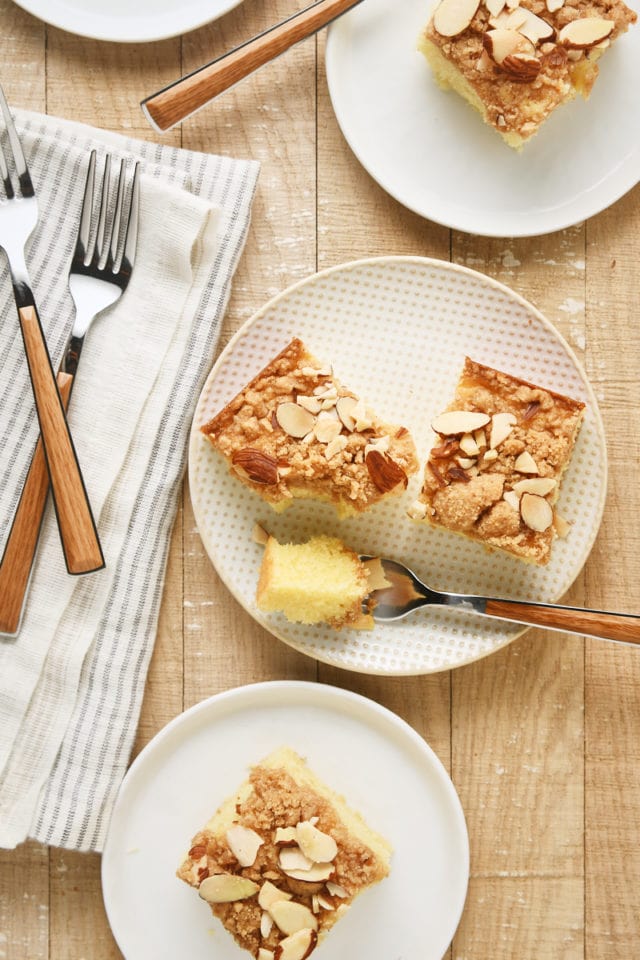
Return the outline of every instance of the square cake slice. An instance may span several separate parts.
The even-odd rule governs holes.
[[[278,511],[299,497],[331,501],[341,516],[361,512],[386,497],[404,491],[410,475],[418,471],[418,462],[413,441],[406,427],[385,423],[354,393],[341,385],[328,367],[316,359],[296,337],[212,420],[201,428],[212,444],[227,460],[233,473]]]
[[[388,875],[391,849],[388,843],[309,769],[304,760],[289,748],[283,746],[253,768],[247,781],[222,805],[203,829],[193,838],[188,854],[176,875],[195,888],[237,943],[258,960],[305,960],[360,893]]]
[[[587,100],[598,74],[597,61],[609,46],[636,21],[638,15],[619,0],[463,0],[440,0],[419,42],[419,48],[427,59],[441,88],[454,90],[479,111],[485,122],[496,129],[510,147],[520,149],[557,107],[580,94]]]
[[[431,451],[425,470],[423,487],[419,498],[409,511],[412,518],[458,533],[532,563],[543,565],[550,560],[553,538],[567,534],[567,523],[552,509],[558,498],[561,478],[569,464],[585,409],[583,403],[483,365],[467,358],[452,403],[431,423],[439,441]]]

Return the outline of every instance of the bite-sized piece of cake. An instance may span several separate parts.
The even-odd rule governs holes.
[[[385,497],[402,492],[418,466],[414,443],[406,427],[385,423],[359,398],[335,379],[331,371],[308,352],[302,341],[295,338],[214,418],[200,429],[228,461],[232,470],[241,480],[275,508],[281,510],[298,497],[331,501],[341,515],[361,512]]]
[[[467,359],[452,404],[431,423],[439,438],[426,465],[423,487],[419,499],[408,511],[411,517],[464,535],[527,561],[542,565],[549,562],[553,539],[568,532],[567,523],[552,509],[558,498],[561,478],[569,464],[585,409],[584,403]]]
[[[486,123],[494,127],[511,147],[519,149],[558,106],[573,99],[578,92],[587,100],[598,74],[597,60],[610,45],[636,21],[637,15],[620,0],[463,0],[440,0],[418,44],[427,59],[440,86],[453,89],[479,111]]]
[[[279,543],[273,536],[267,537],[256,596],[258,608],[264,612],[282,612],[289,621],[307,624],[327,623],[337,629],[348,627],[371,630],[374,618],[362,612],[363,601],[373,589],[379,589],[369,575],[372,561],[362,561],[357,553],[347,547],[337,538],[319,534],[303,544]]]
[[[253,768],[247,781],[225,802],[192,841],[190,850],[177,872],[178,877],[195,888],[234,939],[257,960],[305,960],[360,893],[388,875],[391,852],[389,844],[310,770],[302,758],[290,749],[283,746]]]

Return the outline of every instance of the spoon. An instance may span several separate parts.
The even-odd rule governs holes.
[[[363,604],[378,622],[392,622],[401,619],[422,606],[447,606],[490,617],[545,628],[640,645],[640,616],[599,611],[553,604],[507,599],[502,599],[435,591],[422,582],[410,569],[395,560],[362,556],[363,561],[379,559],[385,579],[391,586],[373,590]]]

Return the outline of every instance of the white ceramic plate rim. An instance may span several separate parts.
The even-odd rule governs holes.
[[[175,11],[153,17],[150,3],[148,15],[134,13],[124,16],[117,13],[109,13],[108,0],[104,0],[103,6],[104,12],[86,11],[82,5],[82,0],[15,0],[16,4],[32,15],[53,26],[76,35],[98,40],[125,43],[151,42],[171,38],[200,27],[222,16],[240,4],[242,0],[187,0],[177,5]]]
[[[124,953],[126,946],[117,911],[109,899],[112,871],[118,871],[121,857],[129,851],[119,849],[119,818],[128,816],[130,792],[134,794],[139,781],[158,754],[161,765],[164,747],[183,727],[186,738],[197,717],[211,713],[211,718],[206,724],[215,726],[217,716],[223,719],[232,711],[242,714],[256,706],[283,705],[295,707],[303,703],[337,715],[346,713],[364,725],[373,729],[392,746],[404,747],[414,755],[419,754],[424,771],[437,782],[442,791],[453,828],[450,845],[457,851],[456,887],[450,899],[451,911],[447,942],[441,945],[443,953],[455,935],[465,904],[470,870],[470,853],[468,832],[461,802],[449,774],[433,749],[408,723],[391,710],[364,696],[338,687],[305,681],[277,680],[240,686],[214,695],[198,703],[177,716],[156,734],[133,762],[124,778],[116,800],[102,857],[101,876],[106,913],[114,936]],[[217,807],[238,784],[234,784],[225,796],[211,797],[213,807]],[[128,960],[137,960],[137,955],[125,954]],[[189,839],[186,826],[185,843]]]
[[[448,261],[412,256],[383,256],[346,262],[314,273],[296,282],[272,298],[250,317],[230,339],[211,369],[201,393],[204,393],[238,343],[258,320],[294,291],[323,277],[361,266],[398,262],[411,263],[449,269],[454,272],[481,278],[483,282],[511,298],[533,313],[540,322],[562,346],[582,376],[590,407],[599,436],[605,438],[604,427],[595,394],[582,365],[572,348],[553,324],[528,300],[506,285],[480,272]],[[206,552],[222,581],[239,604],[259,623],[275,637],[299,652],[310,655],[306,646],[279,631],[278,624],[260,616],[258,611],[250,608],[234,582],[220,571],[215,563],[216,547],[207,534],[207,526],[200,515],[198,498],[191,483],[191,469],[189,471],[190,492],[195,521]],[[591,551],[600,528],[607,494],[608,466],[606,444],[602,443],[603,481],[601,487],[597,513],[584,554],[583,567]],[[314,658],[330,665],[369,675],[394,676],[412,676],[441,671],[433,670],[398,669],[393,671],[359,668],[354,665],[345,666],[329,656],[323,657],[314,652]],[[530,627],[516,627],[513,634],[487,652],[481,652],[454,665],[442,666],[440,670],[456,668],[475,662],[503,648],[523,635]],[[200,425],[197,421],[198,404],[190,432],[188,460],[190,465],[194,461],[200,436]],[[567,591],[581,573],[578,569],[574,578],[566,587]],[[550,598],[549,602],[557,602],[561,597],[557,595]]]
[[[339,39],[352,13],[347,13],[328,27],[325,59],[328,88],[334,112],[343,135],[353,153],[365,170],[391,197],[416,214],[448,228],[488,237],[529,237],[549,234],[573,226],[611,206],[627,193],[638,183],[640,176],[638,162],[640,144],[636,142],[633,154],[616,166],[615,173],[604,178],[605,186],[600,182],[595,182],[580,195],[580,201],[546,210],[537,210],[534,216],[526,217],[521,214],[506,216],[503,210],[495,222],[503,224],[495,228],[483,215],[463,213],[458,217],[441,201],[429,209],[417,202],[411,192],[404,189],[401,180],[388,176],[380,169],[376,156],[361,148],[347,108],[345,98],[341,96],[339,78]],[[471,116],[468,123],[482,122],[478,118]],[[450,91],[445,96],[455,96]],[[469,148],[474,149],[470,141]]]

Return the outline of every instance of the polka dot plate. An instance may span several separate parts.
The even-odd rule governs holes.
[[[601,522],[606,490],[607,462],[605,439],[595,396],[575,355],[553,326],[528,302],[504,286],[476,272],[446,262],[414,257],[388,257],[354,262],[324,271],[292,286],[265,305],[237,332],[213,367],[198,402],[190,439],[189,476],[195,517],[206,550],[219,575],[240,604],[275,637],[318,660],[358,672],[385,675],[418,675],[456,667],[490,654],[523,633],[522,626],[440,608],[425,608],[394,624],[377,624],[372,631],[334,630],[330,627],[292,624],[281,615],[264,615],[254,603],[262,550],[251,538],[256,521],[281,541],[301,541],[320,531],[336,535],[359,553],[385,556],[403,561],[432,587],[455,592],[555,602],[567,591],[585,563]],[[322,361],[332,364],[337,379],[360,395],[385,420],[406,425],[411,431],[423,464],[434,440],[430,420],[451,401],[465,356],[586,402],[587,411],[572,460],[562,485],[558,511],[573,524],[568,538],[555,541],[551,562],[540,569],[459,536],[407,520],[406,510],[419,491],[421,476],[412,478],[405,493],[354,518],[339,520],[330,505],[300,500],[279,515],[235,478],[199,430],[295,335]]]

